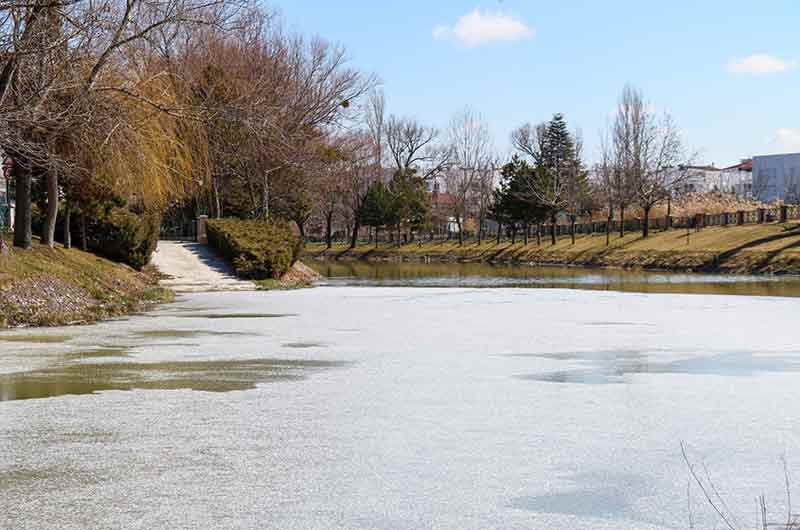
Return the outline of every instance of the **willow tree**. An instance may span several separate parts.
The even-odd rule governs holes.
[[[75,141],[76,130],[90,135],[102,110],[110,108],[97,101],[106,100],[109,93],[157,112],[169,112],[162,99],[138,90],[145,76],[165,74],[166,61],[156,73],[151,60],[163,46],[165,36],[177,28],[210,24],[221,25],[242,6],[235,0],[56,0],[46,2],[35,0],[29,3],[4,3],[0,12],[0,24],[4,38],[0,38],[0,114],[3,124],[0,141],[6,153],[14,159],[15,176],[18,181],[16,245],[30,247],[30,178],[34,172],[47,179],[48,204],[43,243],[53,245],[60,186],[59,178],[91,168],[73,166],[76,156],[71,148],[83,144],[83,138]]]

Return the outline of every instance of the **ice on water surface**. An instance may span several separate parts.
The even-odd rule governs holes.
[[[687,471],[679,445],[684,441],[693,460],[705,467],[731,509],[744,524],[752,520],[755,496],[766,493],[778,522],[785,511],[782,456],[788,460],[790,475],[800,468],[800,432],[796,428],[800,362],[795,329],[800,300],[787,298],[645,294],[566,290],[324,287],[289,293],[193,294],[151,313],[89,327],[46,332],[62,339],[18,339],[1,342],[0,420],[0,528],[93,528],[412,529],[688,528]],[[68,385],[30,399],[13,399],[20,380],[51,389],[66,376],[97,387],[80,393]],[[696,487],[690,489],[696,527],[714,527],[715,521]]]

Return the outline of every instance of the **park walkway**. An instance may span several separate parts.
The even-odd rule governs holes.
[[[168,241],[158,241],[158,246],[153,255],[152,263],[160,272],[169,278],[160,281],[162,285],[178,292],[239,291],[256,289],[256,284],[238,279],[229,264],[222,258],[209,246],[201,243]]]

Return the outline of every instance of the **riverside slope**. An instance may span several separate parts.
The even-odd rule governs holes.
[[[640,233],[627,233],[623,239],[614,233],[607,247],[605,234],[578,235],[573,246],[569,236],[561,236],[556,245],[550,245],[549,238],[543,237],[540,246],[533,237],[528,243],[486,240],[479,246],[472,240],[459,247],[457,241],[423,241],[402,245],[391,243],[363,244],[352,250],[339,243],[328,251],[323,244],[309,244],[306,249],[306,257],[317,259],[384,261],[416,261],[475,262],[540,265],[558,265],[577,266],[751,274],[800,274],[800,224],[796,222],[706,228],[700,231],[677,229],[653,233],[645,240]]]

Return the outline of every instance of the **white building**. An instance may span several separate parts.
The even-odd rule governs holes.
[[[753,156],[752,166],[753,172],[753,193],[760,200],[764,202],[774,202],[780,200],[789,203],[800,203],[800,153]]]
[[[678,168],[669,169],[665,175],[665,186],[675,194],[694,193],[704,193],[716,190],[721,170],[711,165],[709,166],[681,166]]]
[[[720,177],[721,170],[712,164],[707,166],[688,166],[683,169],[687,171],[686,178],[678,185],[679,191],[693,193],[706,193],[716,190]]]
[[[738,164],[723,168],[720,175],[719,191],[736,195],[737,197],[746,199],[753,198],[753,163],[751,159],[744,159]]]

